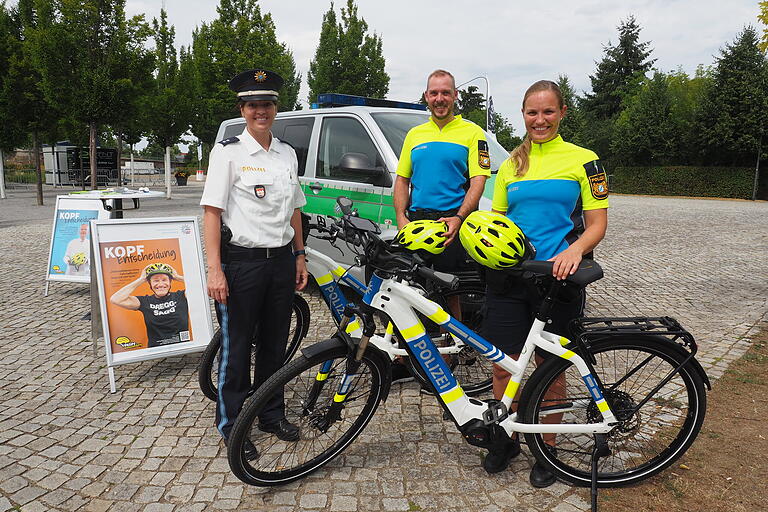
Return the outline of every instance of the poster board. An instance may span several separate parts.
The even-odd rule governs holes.
[[[179,355],[204,350],[213,335],[213,326],[207,292],[199,228],[196,217],[91,220],[91,229],[95,268],[107,363],[108,368],[123,364]]]
[[[90,220],[97,219],[105,219],[109,217],[109,212],[104,209],[103,202],[98,199],[74,198],[67,196],[57,196],[49,253],[46,278],[47,281],[64,281],[84,283],[89,283],[91,266],[90,255]]]

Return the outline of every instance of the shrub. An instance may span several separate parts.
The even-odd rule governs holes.
[[[607,171],[611,176],[610,187],[612,192],[634,194],[677,196],[714,197],[752,199],[754,168],[673,166],[657,167],[623,167],[619,166]]]

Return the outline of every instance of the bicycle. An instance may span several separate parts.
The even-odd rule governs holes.
[[[544,331],[557,294],[568,281],[582,287],[603,277],[599,264],[587,259],[565,282],[551,279],[519,359],[515,361],[407,284],[416,274],[445,285],[456,282],[448,275],[435,272],[378,238],[373,223],[349,215],[349,202],[339,199],[346,228],[356,231],[365,245],[363,259],[377,268],[367,288],[362,306],[347,306],[339,330],[334,337],[303,349],[302,354],[267,380],[245,404],[233,428],[228,447],[228,460],[233,473],[245,483],[262,486],[280,485],[295,481],[322,467],[344,450],[364,429],[389,391],[387,355],[370,343],[374,331],[373,310],[385,312],[406,341],[408,351],[416,359],[439,394],[439,401],[469,444],[494,451],[509,442],[512,432],[523,433],[530,452],[559,478],[580,486],[592,486],[593,510],[596,506],[597,488],[632,484],[658,473],[678,459],[696,438],[705,417],[708,377],[695,357],[697,346],[693,336],[670,317],[597,318],[576,320],[574,341]],[[479,400],[467,396],[428,336],[415,311],[427,317],[512,374],[502,400]],[[259,430],[255,420],[266,399],[280,386],[285,390],[286,416],[301,428],[299,441],[285,442]],[[553,355],[535,369],[523,387],[516,412],[510,410],[535,348]],[[546,280],[552,271],[552,262],[526,261],[521,266],[522,271]],[[345,332],[353,314],[363,324],[363,334],[358,340]],[[243,443],[249,438],[258,449],[258,456],[251,461],[244,456]],[[557,434],[556,449],[549,449],[543,434]],[[561,375],[565,379],[567,394],[555,390]]]
[[[344,308],[348,302],[341,284],[361,299],[367,287],[330,257],[305,245],[307,270],[317,283],[325,302],[337,324],[342,320]],[[491,388],[492,365],[480,358],[461,341],[452,338],[446,340],[446,345],[440,348],[440,352],[450,358],[453,369],[460,374],[466,383],[465,389],[469,395],[479,394]],[[446,308],[451,297],[458,297],[463,318],[467,324],[473,327],[481,325],[485,292],[483,284],[474,273],[468,272],[462,275],[462,285],[455,290],[447,290],[437,287],[423,292]],[[214,401],[217,397],[218,353],[220,349],[221,333],[218,329],[203,355],[198,370],[199,385],[205,396]],[[430,390],[429,380],[413,362],[405,349],[399,347],[399,341],[390,332],[383,337],[378,336],[372,341],[393,360],[400,356],[409,371],[424,389]],[[291,360],[308,331],[310,318],[309,306],[301,296],[297,295],[294,302],[294,316],[296,325],[286,350],[286,363]],[[306,226],[311,237],[326,240],[335,246],[337,241],[346,239],[343,228],[338,222],[328,226],[321,217],[316,224]],[[348,327],[349,334],[354,337],[362,336],[359,324],[352,321]],[[435,337],[441,336],[438,326],[428,321],[430,333]]]
[[[198,384],[205,397],[213,401],[217,401],[218,391],[218,385],[219,354],[221,346],[222,334],[220,328],[215,331],[211,340],[202,355],[198,369]],[[284,364],[291,360],[298,350],[301,343],[308,333],[311,319],[310,308],[306,300],[300,294],[294,294],[291,321],[285,355]],[[258,325],[252,340],[254,347],[258,341]],[[252,367],[255,363],[256,351],[251,351]]]

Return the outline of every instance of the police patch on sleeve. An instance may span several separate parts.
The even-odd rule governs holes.
[[[584,164],[584,166],[590,185],[590,190],[593,197],[599,200],[606,199],[608,196],[608,190],[607,177],[604,168],[598,159]]]
[[[489,154],[487,141],[483,140],[478,140],[478,165],[483,169],[490,169],[491,165]]]

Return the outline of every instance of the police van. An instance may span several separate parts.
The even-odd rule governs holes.
[[[385,239],[394,237],[397,229],[393,201],[393,191],[398,160],[406,134],[413,127],[428,121],[429,115],[424,105],[338,94],[322,94],[312,109],[278,113],[271,132],[280,139],[292,145],[297,155],[299,180],[307,200],[303,211],[313,217],[318,215],[337,216],[336,201],[337,196],[348,196],[361,216],[375,221],[380,225]],[[489,210],[495,176],[499,166],[508,156],[508,152],[491,137],[487,135],[493,175],[487,182],[480,208]],[[223,121],[217,133],[217,141],[239,135],[245,129],[245,121],[242,117]],[[354,264],[352,251],[332,251],[325,241],[310,240],[313,247],[348,265]]]

